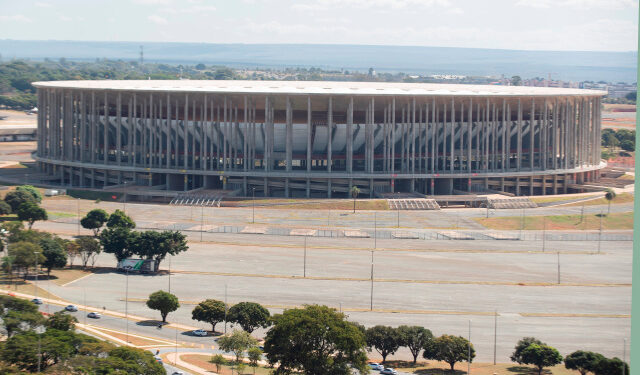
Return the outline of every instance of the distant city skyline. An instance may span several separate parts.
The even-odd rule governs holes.
[[[0,38],[31,40],[75,40],[228,43],[294,43],[469,47],[527,50],[588,51],[633,51],[637,49],[638,0],[493,0],[482,2],[471,0],[242,0],[233,1],[213,0],[97,0],[93,1],[67,0],[10,1],[0,0],[3,11],[0,17]]]

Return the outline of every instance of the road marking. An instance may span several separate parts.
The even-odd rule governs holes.
[[[91,276],[95,275],[95,273],[90,273],[90,274],[83,276],[79,278],[66,283],[62,285],[61,286],[61,287],[65,287],[72,284],[76,282],[84,279]]]

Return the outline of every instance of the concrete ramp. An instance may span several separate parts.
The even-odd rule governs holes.
[[[440,208],[439,204],[433,199],[421,198],[416,198],[414,199],[387,199],[388,205],[391,210],[439,210]]]

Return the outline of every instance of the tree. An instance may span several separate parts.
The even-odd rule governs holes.
[[[630,373],[629,365],[618,358],[615,357],[611,359],[607,358],[600,359],[596,365],[594,375],[629,375]]]
[[[43,316],[38,312],[29,312],[10,310],[3,317],[4,328],[5,328],[8,338],[20,332],[31,331],[44,324],[45,320]]]
[[[581,375],[585,375],[589,372],[595,373],[596,367],[599,361],[605,358],[605,357],[598,353],[587,351],[578,350],[566,356],[564,360],[565,366],[567,369],[579,371]]]
[[[40,207],[34,202],[24,202],[18,207],[17,214],[18,219],[22,221],[28,221],[28,228],[31,229],[35,221],[43,220],[47,220],[48,216],[46,210]]]
[[[273,325],[266,335],[264,344],[267,360],[271,365],[280,364],[273,372],[277,375],[302,372],[308,375],[330,374],[335,375],[350,375],[353,368],[363,373],[367,372],[366,340],[363,332],[354,324],[345,320],[344,314],[326,306],[310,305],[305,307],[286,310],[281,314],[274,315],[272,319]]]
[[[6,194],[4,200],[11,208],[12,212],[16,212],[21,204],[28,202],[37,203],[34,197],[30,193],[23,190],[16,190],[10,192]]]
[[[234,353],[236,362],[238,364],[243,356],[244,351],[248,350],[248,349],[257,345],[257,340],[252,337],[248,332],[241,330],[234,330],[232,334],[227,336],[223,336],[217,340],[221,350]]]
[[[604,198],[608,201],[608,214],[610,214],[611,201],[616,198],[616,194],[614,190],[610,188],[607,188],[606,191]]]
[[[160,232],[152,231],[145,231],[138,233],[130,238],[129,246],[132,253],[147,259],[154,259],[158,267],[161,261],[168,255],[175,255],[188,249],[186,238],[183,234],[178,231],[164,231]]]
[[[635,144],[633,141],[629,140],[624,140],[620,142],[620,147],[624,150],[629,152],[633,152],[635,149]]]
[[[80,249],[79,245],[78,245],[77,241],[68,241],[65,245],[65,247],[70,267],[73,267],[73,264],[75,259],[80,253],[79,249]]]
[[[133,232],[128,228],[118,227],[113,228],[108,228],[102,231],[100,235],[100,241],[106,254],[109,253],[114,255],[118,261],[126,259],[133,255],[131,248],[132,244],[136,239],[139,233]]]
[[[227,364],[227,360],[221,354],[217,354],[215,355],[208,361],[216,366],[216,373],[220,373],[220,367]]]
[[[94,259],[101,251],[100,243],[94,238],[86,236],[83,236],[76,239],[75,242],[77,246],[77,250],[80,256],[82,262],[82,266],[84,270],[85,269],[90,260]]]
[[[11,206],[4,201],[0,201],[0,215],[7,215],[12,213],[12,211]]]
[[[245,367],[246,369],[246,364],[245,364],[242,362],[237,362],[236,365],[236,370],[238,375],[242,375],[244,372]]]
[[[40,203],[42,200],[42,195],[38,189],[31,185],[21,185],[16,188],[16,191],[23,191],[29,193],[34,199],[36,203]]]
[[[42,253],[42,248],[38,245],[30,242],[23,241],[9,244],[8,251],[9,256],[13,258],[12,264],[13,268],[23,269],[25,280],[28,275],[29,268],[36,266],[36,262],[39,264],[44,264],[45,258]]]
[[[258,363],[262,357],[262,349],[261,351],[259,347],[254,346],[250,348],[249,348],[247,352],[249,361],[249,365],[253,368],[253,371],[254,375],[256,371],[256,367],[258,367]]]
[[[159,310],[162,318],[162,322],[165,323],[168,313],[176,310],[180,305],[176,296],[170,293],[161,290],[155,292],[150,295],[146,303],[149,308],[155,310]]]
[[[433,335],[431,331],[423,327],[417,326],[410,326],[402,325],[397,328],[401,341],[400,345],[408,348],[412,354],[414,359],[413,362],[415,364],[419,355],[421,350],[426,346],[429,341],[433,339]]]
[[[58,311],[52,315],[47,319],[46,324],[47,328],[55,329],[62,331],[75,331],[75,325],[78,321],[74,316],[67,314],[63,311]]]
[[[52,238],[48,238],[40,241],[40,245],[43,251],[43,256],[45,257],[45,261],[41,265],[47,269],[47,275],[50,276],[50,273],[53,268],[62,268],[66,266],[67,260],[67,255],[64,249],[59,242]]]
[[[368,348],[375,348],[382,357],[382,363],[384,364],[389,354],[393,355],[398,349],[401,343],[401,337],[397,329],[387,326],[377,325],[366,330],[366,340]]]
[[[522,84],[522,80],[521,77],[516,75],[517,76],[512,76],[510,82],[512,86],[520,86]]]
[[[355,214],[356,204],[356,200],[360,192],[360,189],[356,186],[355,185],[351,188],[350,192],[353,199],[353,211]]]
[[[545,345],[543,342],[533,337],[524,337],[518,341],[514,349],[514,351],[510,358],[512,362],[517,362],[518,364],[522,364],[522,351],[532,344]]]
[[[521,353],[522,363],[534,365],[538,368],[538,374],[541,375],[544,367],[554,366],[562,362],[563,358],[560,354],[557,349],[547,345],[533,343],[526,347]]]
[[[215,327],[217,323],[224,321],[226,314],[226,305],[221,301],[212,299],[208,299],[201,302],[192,310],[192,319],[208,323],[212,325],[212,332],[215,332]]]
[[[228,320],[235,323],[239,324],[243,329],[249,333],[251,333],[256,329],[260,327],[264,328],[268,327],[270,315],[269,311],[258,303],[248,302],[241,302],[229,308],[228,315]]]
[[[456,362],[463,361],[471,362],[475,356],[475,351],[472,344],[466,339],[460,336],[443,335],[430,341],[429,341],[425,347],[423,355],[424,359],[429,359],[443,361],[449,364],[452,372]],[[469,351],[471,355],[469,359]]]
[[[619,144],[619,141],[613,132],[606,132],[608,133],[603,133],[602,138],[603,145],[613,149]]]
[[[105,225],[109,228],[121,227],[122,228],[134,229],[136,226],[135,222],[127,215],[122,211],[116,208],[115,212],[110,215]]]
[[[83,228],[92,230],[94,232],[94,236],[97,237],[99,233],[101,228],[108,220],[109,216],[105,210],[99,209],[93,209],[87,213],[85,217],[82,218],[80,222]]]
[[[632,91],[634,92],[630,92],[625,95],[625,98],[631,101],[634,101],[635,103],[637,96],[637,91]]]

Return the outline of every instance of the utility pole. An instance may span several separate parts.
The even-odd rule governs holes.
[[[493,365],[496,365],[496,361],[497,343],[497,319],[498,315],[497,310],[495,310],[494,319],[494,346]]]
[[[373,286],[374,266],[374,252],[372,249],[371,254],[371,274],[370,278],[371,282],[370,291],[370,311],[372,311],[373,307],[373,292],[374,286]]]
[[[306,278],[306,267],[307,249],[307,238],[305,235],[304,240],[304,259],[303,264],[304,262],[303,271],[303,277]]]

